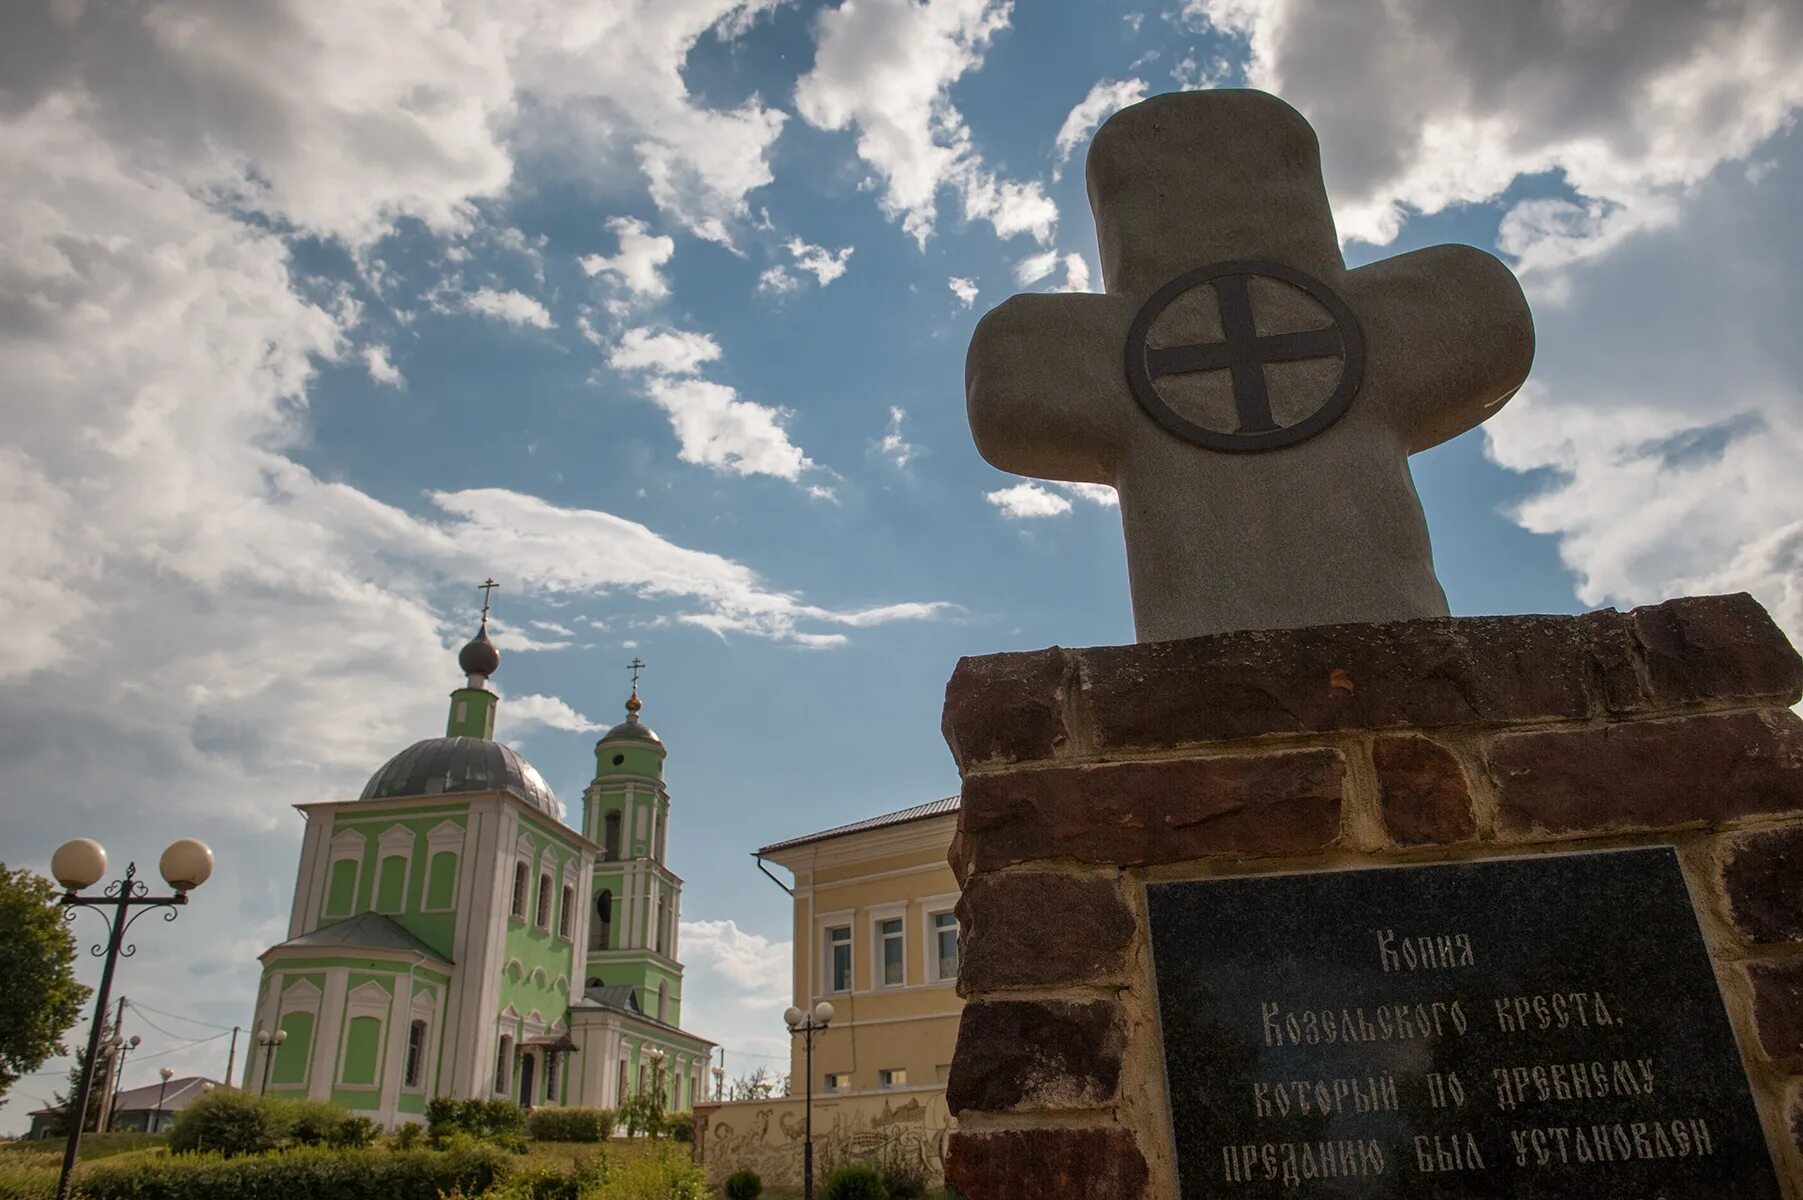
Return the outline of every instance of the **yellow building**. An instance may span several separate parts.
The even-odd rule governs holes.
[[[814,1092],[857,1093],[943,1087],[953,1055],[962,1003],[955,990],[958,965],[957,883],[946,861],[960,807],[957,796],[766,846],[755,852],[760,866],[774,862],[792,874],[794,958],[794,1003],[808,1011],[820,1000],[830,1001],[837,1012],[829,1028],[816,1039],[813,1068]],[[805,1071],[801,1039],[794,1039],[790,1094],[801,1096]]]

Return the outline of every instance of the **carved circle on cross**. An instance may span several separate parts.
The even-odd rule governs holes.
[[[1281,264],[1255,261],[1233,261],[1199,267],[1174,277],[1151,295],[1135,317],[1126,342],[1126,367],[1130,388],[1143,410],[1170,433],[1205,448],[1229,452],[1263,451],[1293,445],[1319,433],[1344,414],[1359,388],[1364,362],[1364,339],[1356,318],[1345,302],[1320,279]],[[1335,387],[1318,406],[1300,420],[1280,426],[1272,414],[1265,375],[1265,365],[1327,357],[1340,357],[1343,367]],[[1202,425],[1175,411],[1156,385],[1162,376],[1217,370],[1230,370],[1239,429],[1228,431]],[[1258,334],[1249,283],[1254,276],[1272,279],[1301,291],[1327,312],[1333,323],[1323,328],[1266,334]],[[1155,321],[1179,297],[1202,286],[1213,286],[1224,340],[1148,348],[1147,337]]]

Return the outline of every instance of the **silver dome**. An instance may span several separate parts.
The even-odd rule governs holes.
[[[372,776],[359,799],[374,800],[438,794],[504,791],[526,801],[553,819],[561,820],[560,807],[551,789],[536,769],[512,749],[500,743],[473,737],[443,737],[421,740],[395,756]]]

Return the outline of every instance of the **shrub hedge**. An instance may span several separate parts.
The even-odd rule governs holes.
[[[878,1170],[868,1164],[855,1164],[840,1168],[832,1173],[827,1180],[825,1191],[827,1200],[888,1200],[887,1189]]]
[[[366,1147],[373,1142],[377,1127],[367,1118],[351,1114],[343,1108],[320,1101],[261,1096],[231,1089],[216,1089],[195,1099],[183,1111],[168,1134],[169,1147],[175,1154],[212,1153],[227,1157],[261,1153],[291,1146],[329,1146],[348,1149]]]
[[[615,1126],[615,1112],[604,1108],[566,1107],[546,1107],[533,1110],[525,1119],[525,1131],[530,1137],[542,1141],[573,1142],[601,1142],[611,1136]]]
[[[460,1100],[447,1097],[436,1097],[428,1102],[426,1113],[428,1134],[437,1144],[457,1132],[467,1133],[479,1139],[492,1140],[502,1135],[518,1134],[523,1130],[524,1116],[518,1105],[508,1099],[478,1099]]]
[[[78,1194],[85,1200],[401,1200],[437,1200],[449,1192],[478,1197],[504,1179],[510,1162],[500,1151],[485,1147],[459,1152],[401,1151],[377,1154],[365,1151],[310,1147],[259,1155],[227,1158],[211,1154],[144,1158],[132,1161],[102,1162],[83,1169],[78,1179]]]
[[[723,1190],[726,1200],[759,1200],[763,1190],[761,1178],[756,1172],[749,1169],[741,1169],[728,1176],[723,1183]]]

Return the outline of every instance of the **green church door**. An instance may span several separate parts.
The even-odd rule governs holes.
[[[520,1084],[519,1103],[522,1108],[532,1108],[535,1057],[529,1054],[523,1056],[520,1077]]]

